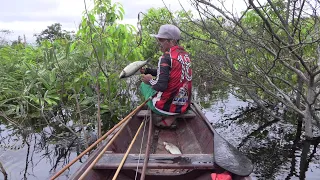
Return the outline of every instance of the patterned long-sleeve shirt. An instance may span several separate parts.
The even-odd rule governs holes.
[[[191,61],[187,52],[183,48],[178,46],[173,46],[175,47],[170,48],[170,51],[165,53],[159,60],[157,69],[151,69],[147,68],[145,71],[145,74],[150,74],[156,77],[149,81],[150,84],[154,90],[158,91],[156,95],[153,99],[153,103],[156,108],[161,112],[166,114],[171,115],[179,113],[184,113],[187,109],[191,101],[192,78]]]

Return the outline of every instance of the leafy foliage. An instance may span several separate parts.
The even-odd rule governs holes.
[[[72,37],[72,32],[66,31],[67,30],[62,30],[62,25],[59,23],[55,23],[51,25],[47,27],[48,28],[44,30],[39,34],[35,34],[34,36],[36,37],[36,41],[38,44],[42,41],[45,40],[49,40],[51,42],[58,39],[66,39],[70,40]]]
[[[156,9],[151,7],[139,20],[139,31],[133,26],[118,23],[124,18],[124,11],[122,5],[108,0],[94,0],[94,8],[85,10],[78,31],[73,35],[63,30],[59,23],[53,24],[37,36],[38,46],[33,46],[17,43],[11,46],[5,44],[0,49],[0,107],[1,113],[18,122],[28,123],[37,120],[44,122],[42,125],[66,124],[71,121],[82,124],[83,128],[96,127],[96,119],[102,118],[103,123],[106,128],[110,127],[133,107],[137,102],[132,100],[138,95],[135,79],[119,80],[118,75],[125,66],[131,62],[152,57],[155,64],[160,54],[157,44],[150,34],[156,34],[161,24],[173,23],[178,26],[183,33],[183,39],[180,43],[191,55],[194,77],[194,99],[207,108],[216,98],[227,98],[227,93],[230,89],[229,82],[233,85],[233,92],[244,99],[253,99],[261,106],[273,105],[272,107],[280,105],[305,117],[309,116],[316,125],[316,117],[318,106],[317,94],[319,48],[317,44],[319,37],[319,25],[317,16],[310,16],[306,15],[299,17],[291,12],[298,13],[292,7],[298,4],[290,4],[286,1],[270,1],[261,8],[255,8],[252,1],[239,20],[222,12],[218,15],[209,13],[208,9],[201,9],[201,3],[213,9],[219,9],[209,2],[203,1],[194,5],[202,16],[195,18],[191,12],[182,11],[170,12],[164,8]],[[274,7],[284,7],[279,9]]]
[[[222,9],[216,4],[203,0],[194,0],[194,5],[200,14],[200,23],[197,25],[202,28],[205,33],[209,33],[210,37],[201,40],[215,45],[211,47],[214,56],[222,58],[222,66],[213,66],[214,71],[225,80],[240,88],[234,90],[238,95],[242,95],[243,99],[252,99],[261,107],[272,116],[277,119],[277,115],[272,111],[264,108],[270,105],[275,106],[279,105],[290,111],[296,112],[304,119],[306,135],[312,138],[313,134],[313,127],[320,128],[320,120],[318,116],[319,94],[318,88],[319,78],[319,47],[317,42],[319,41],[319,12],[317,6],[317,2],[310,0],[306,2],[286,1],[273,0],[265,3],[250,0],[246,9],[239,18],[232,12],[224,9],[222,1],[221,3]],[[212,57],[209,52],[205,54]],[[215,10],[220,13],[214,14]],[[197,23],[199,20],[192,20]]]
[[[70,33],[61,29],[61,25],[57,23],[50,26],[37,37],[38,46],[23,45],[5,46],[0,49],[0,113],[0,118],[12,120],[27,126],[39,121],[42,127],[49,126],[53,127],[63,124],[66,130],[74,133],[78,123],[82,124],[82,129],[96,128],[97,113],[103,117],[103,123],[106,128],[110,127],[120,118],[129,111],[132,106],[128,107],[128,103],[136,104],[130,98],[134,92],[131,85],[118,78],[119,74],[125,65],[132,61],[142,59],[140,48],[136,45],[135,36],[135,28],[129,25],[119,24],[118,20],[122,20],[124,13],[122,6],[118,3],[112,4],[108,1],[95,1],[95,5],[92,10],[88,10],[83,16],[79,31],[72,39]],[[71,121],[76,123],[73,127],[67,127]]]

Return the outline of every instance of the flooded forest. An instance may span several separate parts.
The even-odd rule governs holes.
[[[139,60],[151,59],[149,67],[157,67],[158,60],[161,55],[157,42],[150,34],[157,34],[159,27],[164,24],[175,24],[181,31],[183,37],[180,44],[190,54],[193,74],[193,101],[200,105],[202,111],[219,134],[251,160],[254,166],[252,179],[266,180],[275,179],[318,179],[320,175],[320,87],[320,20],[319,16],[320,4],[318,0],[290,0],[246,1],[246,8],[238,14],[230,10],[221,3],[208,0],[189,0],[194,11],[187,11],[181,7],[179,11],[170,11],[169,7],[151,8],[144,12],[139,13],[137,26],[120,23],[126,13],[122,4],[106,0],[94,0],[94,6],[85,9],[77,31],[68,31],[58,22],[50,25],[36,36],[36,43],[25,42],[21,37],[14,41],[7,41],[4,37],[11,32],[0,28],[0,179],[49,179],[144,101],[139,91],[140,78],[138,74],[126,79],[119,79],[119,74],[126,65]],[[60,179],[68,179],[88,157],[89,152],[61,175]]]

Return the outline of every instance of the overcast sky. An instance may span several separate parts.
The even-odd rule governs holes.
[[[13,31],[14,33],[6,39],[13,40],[17,39],[18,35],[22,35],[25,34],[28,42],[36,40],[35,39],[32,34],[39,33],[53,23],[59,22],[64,30],[75,30],[81,19],[84,8],[83,0],[0,0],[1,5],[0,8],[0,30],[4,29]],[[164,5],[162,0],[114,0],[111,2],[119,2],[123,5],[125,12],[125,18],[123,22],[136,26],[137,20],[137,14],[140,12],[146,12],[148,8],[157,7],[163,7]],[[177,10],[181,8],[178,0],[163,0],[171,10]],[[192,9],[188,0],[180,0],[180,1],[186,9]],[[230,6],[234,0],[227,0]],[[91,0],[86,0],[87,4],[91,4]]]

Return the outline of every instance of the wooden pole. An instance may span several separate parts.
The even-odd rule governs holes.
[[[90,165],[86,170],[80,177],[79,180],[81,180],[85,178],[85,177],[93,167],[103,155],[104,153],[109,147],[113,142],[126,126],[131,119],[131,117],[129,120],[125,122],[125,123],[121,128],[111,139],[99,154],[96,158]]]
[[[145,179],[145,175],[146,171],[149,158],[151,144],[152,128],[153,127],[151,110],[149,110],[150,117],[149,126],[149,130],[148,134],[147,145],[145,155],[144,162],[141,175],[140,180],[144,180]]]
[[[131,142],[121,162],[116,171],[114,176],[112,180],[116,180],[117,177],[120,171],[120,170],[122,167],[132,147],[138,135],[141,130],[142,127],[145,122],[146,121],[143,121],[140,126]]]
[[[93,148],[99,143],[103,140],[109,135],[117,128],[125,122],[130,118],[146,104],[151,98],[151,97],[148,99],[140,105],[134,110],[130,113],[122,120],[106,133],[94,143],[90,146],[78,156],[61,170],[53,176],[50,180],[54,180],[55,179],[59,176],[67,169],[72,165],[84,155]]]

